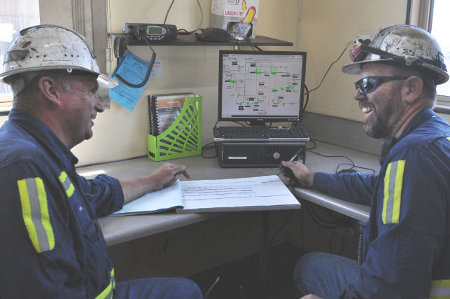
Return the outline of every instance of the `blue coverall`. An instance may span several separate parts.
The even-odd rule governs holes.
[[[353,283],[348,285],[340,297],[345,298],[441,298],[450,298],[450,126],[445,120],[437,116],[429,109],[425,109],[415,116],[399,139],[391,149],[382,163],[379,175],[362,175],[358,173],[335,175],[316,173],[314,180],[314,188],[334,197],[357,203],[371,205],[371,210],[366,238],[366,251],[358,279]]]
[[[0,298],[111,298],[113,292],[125,297],[144,293],[131,288],[143,286],[147,281],[136,281],[124,287],[122,292],[117,292],[113,267],[97,218],[105,216],[123,207],[124,199],[122,189],[117,179],[104,175],[88,180],[78,175],[74,166],[77,162],[77,158],[69,150],[43,123],[22,112],[13,109],[0,131]],[[174,277],[173,281],[154,280],[164,287],[173,288],[170,282],[183,284],[185,298],[201,298],[201,293],[197,285],[189,280],[180,278],[177,282]]]

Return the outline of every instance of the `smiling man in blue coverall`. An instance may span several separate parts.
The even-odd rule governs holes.
[[[358,173],[336,174],[315,173],[299,162],[282,162],[285,166],[290,167],[302,186],[314,188],[335,197],[371,206],[363,263],[358,272],[356,262],[347,258],[324,253],[308,253],[299,260],[294,271],[294,282],[305,298],[450,298],[450,126],[444,119],[435,115],[431,108],[435,105],[436,85],[448,81],[448,75],[440,47],[429,33],[419,28],[405,25],[394,25],[382,29],[371,42],[358,45],[352,51],[353,62],[343,67],[345,73],[359,75],[355,96],[364,115],[366,133],[373,138],[385,138],[386,149],[381,156],[381,169],[378,175],[362,175]]]
[[[97,114],[104,111],[97,95],[98,87],[112,87],[117,82],[100,73],[95,57],[83,37],[68,29],[53,25],[41,25],[22,30],[12,42],[5,56],[4,69],[0,77],[6,83],[10,84],[14,95],[13,109],[0,131],[0,299],[30,298],[167,298],[202,298],[201,291],[193,281],[183,278],[150,278],[116,283],[114,270],[97,218],[107,215],[122,208],[123,204],[144,194],[173,184],[181,174],[188,176],[185,166],[166,163],[149,176],[130,180],[120,180],[104,175],[88,180],[78,175],[74,166],[78,160],[71,152],[71,148],[92,136],[92,126]]]

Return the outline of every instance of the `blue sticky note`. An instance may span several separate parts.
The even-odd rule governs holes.
[[[130,87],[119,81],[116,75],[118,74],[129,83],[137,85],[141,83],[145,78],[150,62],[142,59],[135,55],[131,51],[127,50],[114,71],[111,77],[115,79],[119,82],[119,85],[109,90],[109,97],[113,100],[131,111],[135,106],[148,82],[148,80],[144,86],[137,88]],[[151,75],[150,73],[149,80],[150,79]]]

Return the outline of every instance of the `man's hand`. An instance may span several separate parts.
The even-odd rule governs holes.
[[[186,170],[186,166],[182,165],[178,165],[170,163],[165,163],[157,169],[150,177],[153,182],[153,191],[159,190],[166,187],[173,185],[179,178],[181,174],[186,178],[190,178],[190,177]]]
[[[143,177],[127,180],[120,180],[120,182],[124,196],[124,203],[127,203],[149,192],[156,191],[161,189],[173,185],[179,178],[181,174],[187,178],[190,177],[186,170],[186,166],[182,165],[178,165],[170,163],[165,163],[150,175],[145,177]]]
[[[282,166],[290,168],[297,179],[301,187],[303,187],[312,188],[314,179],[315,172],[313,172],[307,167],[303,164],[297,161],[287,162],[288,161],[283,161],[281,162]],[[293,183],[291,179],[287,178],[286,179],[287,181],[292,184]]]

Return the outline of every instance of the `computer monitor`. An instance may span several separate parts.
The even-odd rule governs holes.
[[[300,121],[302,117],[303,100],[306,64],[306,53],[295,51],[252,51],[230,50],[219,50],[219,84],[218,121],[247,121],[254,125],[262,125],[266,122],[291,122]]]

